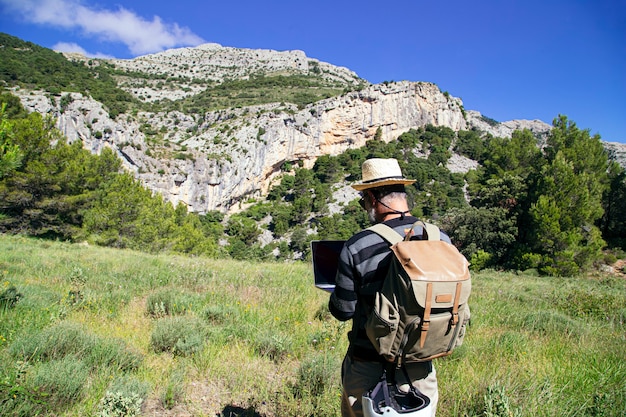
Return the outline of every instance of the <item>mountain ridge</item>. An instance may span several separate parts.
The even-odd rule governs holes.
[[[28,110],[52,115],[57,121],[57,126],[70,142],[80,140],[86,148],[97,153],[106,147],[113,149],[121,158],[125,166],[150,189],[161,194],[174,204],[184,203],[190,211],[205,213],[212,210],[235,211],[252,198],[263,198],[282,174],[285,165],[296,164],[310,169],[320,155],[336,155],[348,149],[362,146],[376,136],[387,142],[394,140],[402,133],[428,125],[445,126],[455,131],[475,129],[494,136],[509,137],[514,130],[528,128],[541,142],[552,126],[540,120],[514,120],[500,123],[483,116],[478,111],[464,109],[462,100],[442,91],[433,83],[408,81],[371,84],[348,69],[307,57],[302,51],[276,51],[223,47],[217,44],[205,44],[195,48],[179,48],[128,60],[107,60],[65,55],[88,66],[111,65],[118,87],[130,94],[139,102],[155,108],[140,108],[112,117],[103,104],[82,93],[72,92],[51,95],[42,90],[20,87],[11,88]],[[314,82],[308,91],[344,92],[309,103],[274,102],[203,110],[199,112],[186,111],[182,103],[231,80],[248,80],[271,76],[311,76]],[[476,164],[457,156],[450,160],[448,168],[456,172],[465,172]],[[612,144],[606,146],[624,165],[626,146]]]

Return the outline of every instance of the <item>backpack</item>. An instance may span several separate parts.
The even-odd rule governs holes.
[[[392,259],[381,288],[375,295],[374,306],[365,326],[368,337],[378,352],[390,361],[405,362],[421,362],[448,355],[458,346],[462,344],[470,314],[468,302],[471,290],[471,281],[468,262],[455,246],[440,240],[440,232],[437,226],[419,221],[412,225],[404,238],[392,228],[383,224],[377,224],[369,228],[391,243]],[[421,225],[423,229],[422,240],[410,240],[416,225]]]

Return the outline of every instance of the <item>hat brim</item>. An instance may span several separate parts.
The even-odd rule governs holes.
[[[406,185],[413,184],[417,180],[403,179],[387,179],[383,180],[364,183],[356,184],[352,185],[353,188],[358,191],[390,185]]]

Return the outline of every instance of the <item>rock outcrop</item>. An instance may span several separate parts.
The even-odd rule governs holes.
[[[348,149],[361,147],[379,131],[381,140],[390,141],[407,131],[427,125],[446,126],[456,131],[474,129],[508,138],[515,129],[529,129],[539,137],[548,133],[551,126],[538,120],[497,123],[473,111],[466,111],[461,100],[441,91],[431,82],[405,82],[368,85],[360,90],[317,102],[299,110],[296,106],[279,103],[208,112],[204,114],[185,114],[179,111],[155,113],[140,112],[135,115],[120,115],[112,120],[101,103],[74,92],[61,108],[60,98],[51,99],[42,92],[14,90],[28,110],[51,115],[57,119],[57,126],[70,141],[81,140],[86,148],[97,153],[107,146],[117,152],[126,167],[150,189],[161,194],[174,204],[184,203],[190,211],[205,213],[212,210],[235,211],[248,199],[264,196],[280,175],[285,166],[295,162],[309,169],[320,155],[336,155]],[[183,48],[129,60],[108,60],[116,66],[130,71],[177,76],[181,81],[173,87],[159,89],[155,83],[146,83],[140,88],[132,80],[121,79],[120,86],[146,101],[165,98],[173,101],[204,89],[204,84],[188,80],[201,79],[219,81],[227,77],[245,77],[258,71],[293,71],[305,73],[314,69],[347,85],[365,84],[353,72],[308,58],[300,51],[283,52],[226,48],[212,43],[195,48]],[[455,155],[448,167],[455,172],[464,172],[476,166],[475,162]]]

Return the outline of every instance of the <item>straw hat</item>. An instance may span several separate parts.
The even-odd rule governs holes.
[[[374,158],[365,161],[362,165],[362,182],[351,186],[358,191],[384,186],[400,184],[405,185],[411,184],[415,182],[415,180],[407,179],[403,177],[400,167],[396,159],[390,159]]]

